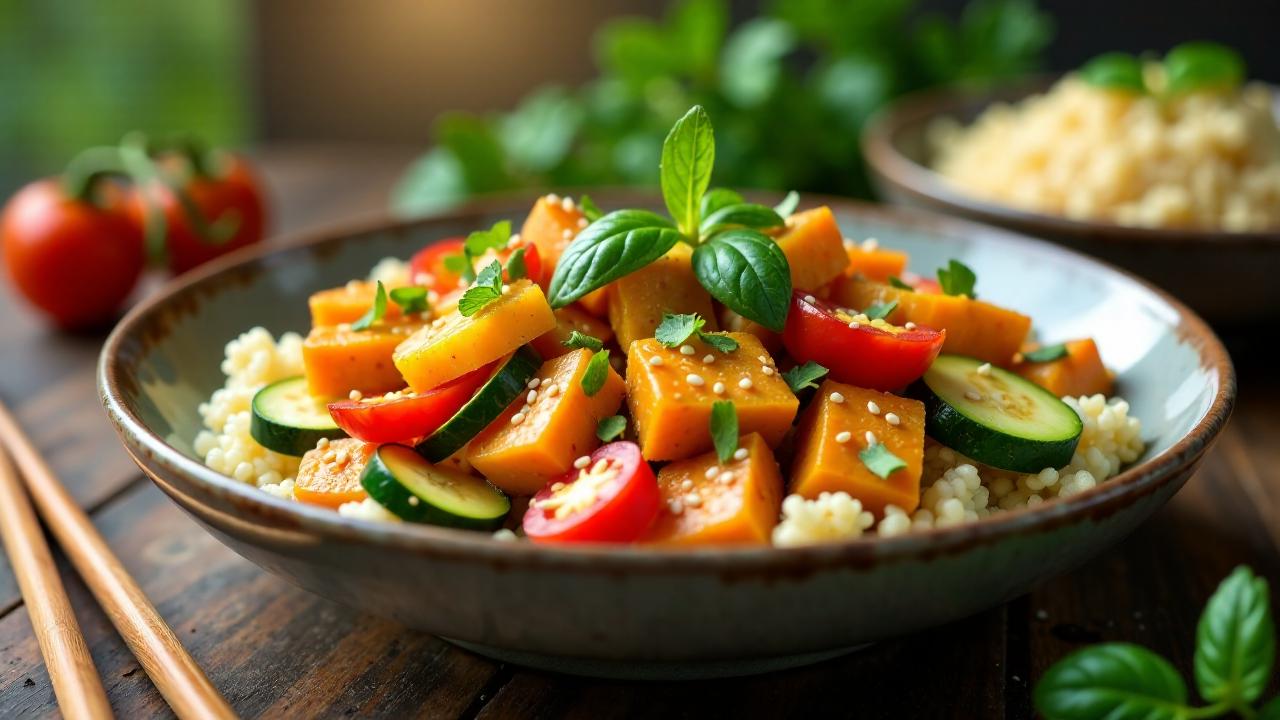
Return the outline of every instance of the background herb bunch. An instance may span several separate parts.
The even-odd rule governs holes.
[[[530,94],[512,113],[491,115],[447,114],[434,127],[435,144],[403,177],[393,197],[393,208],[404,214],[426,213],[452,204],[470,195],[528,187],[650,184],[668,128],[692,105],[703,105],[715,119],[721,140],[716,166],[716,184],[743,187],[813,190],[857,196],[870,194],[857,140],[866,118],[889,99],[913,90],[944,83],[988,81],[1034,71],[1052,34],[1052,23],[1031,0],[971,0],[957,22],[918,11],[918,0],[773,0],[761,15],[730,29],[726,0],[674,0],[662,21],[622,17],[603,26],[594,38],[600,77],[580,88],[545,87]]]

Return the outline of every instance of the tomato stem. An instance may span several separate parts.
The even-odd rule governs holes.
[[[119,149],[114,147],[91,147],[76,155],[68,165],[63,175],[63,185],[66,195],[70,198],[83,202],[98,205],[96,190],[100,182],[113,177],[130,177],[126,164]]]

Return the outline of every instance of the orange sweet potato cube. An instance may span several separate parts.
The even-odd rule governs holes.
[[[584,311],[574,304],[554,311],[557,323],[555,328],[534,339],[530,344],[544,359],[550,359],[570,352],[570,348],[564,346],[563,342],[569,339],[574,330],[596,338],[606,343],[612,339],[614,334],[610,326],[596,317]]]
[[[821,493],[843,491],[861,502],[866,509],[882,517],[886,505],[893,504],[909,513],[919,506],[924,442],[924,406],[919,401],[827,380],[822,384],[817,395],[802,417],[795,439],[795,457],[792,468],[790,492],[815,500]],[[874,439],[907,464],[883,479],[864,465],[859,455],[868,445],[867,431],[873,433]]]
[[[423,327],[421,323],[402,320],[397,322],[379,322],[365,330],[352,330],[349,324],[314,327],[304,341],[302,351],[306,378],[311,393],[320,397],[333,398],[345,397],[353,389],[369,395],[390,392],[404,388],[405,382],[393,361],[395,349],[411,335]]]
[[[607,318],[608,314],[609,300],[609,294],[613,284],[610,284],[584,295],[578,302],[581,307],[593,316],[600,318]]]
[[[901,277],[908,263],[908,255],[902,252],[850,242],[846,244],[846,251],[849,258],[849,265],[844,274],[851,276],[859,275],[868,280],[885,283],[892,277]]]
[[[343,286],[320,291],[310,296],[309,305],[313,327],[355,322],[372,307],[376,294],[376,283],[358,280],[354,280]],[[388,302],[384,318],[389,321],[398,320],[401,316],[401,308],[394,303]],[[388,291],[393,288],[387,287]]]
[[[740,434],[759,433],[770,446],[776,446],[789,429],[798,409],[798,401],[778,372],[772,359],[755,336],[745,333],[727,333],[740,344],[738,349],[727,354],[718,352],[696,338],[688,340],[692,355],[666,347],[653,338],[638,340],[629,347],[627,371],[627,399],[636,434],[644,455],[648,460],[678,460],[712,450],[709,422],[713,403],[723,400],[733,401],[737,411]]]
[[[596,432],[598,421],[616,413],[621,404],[625,388],[622,378],[611,367],[602,389],[588,397],[580,383],[593,353],[580,348],[545,362],[535,376],[540,380],[533,403],[523,396],[470,443],[467,458],[472,467],[501,489],[516,495],[535,494],[549,480],[568,471],[576,458],[589,453],[600,445]],[[518,413],[521,419],[513,421]]]
[[[783,482],[778,466],[768,445],[759,434],[753,433],[740,438],[739,446],[748,452],[746,459],[721,464],[714,452],[669,464],[660,471],[657,478],[663,502],[657,519],[641,542],[666,545],[689,546],[715,544],[769,544],[773,527],[778,523],[782,498]]]
[[[694,276],[691,263],[691,251],[687,246],[679,245],[653,263],[614,282],[609,291],[609,320],[617,337],[619,346],[625,351],[633,341],[653,336],[665,313],[697,313],[706,320],[705,330],[712,331],[717,328],[710,296]]]
[[[787,226],[777,237],[777,243],[787,258],[791,272],[793,286],[798,289],[818,290],[842,273],[849,264],[849,257],[845,250],[842,234],[831,210],[826,205],[794,214],[787,221]]]
[[[565,248],[569,245],[583,226],[585,218],[580,208],[564,198],[552,195],[548,195],[539,198],[527,217],[520,233],[523,240],[536,246],[543,269],[542,273],[544,285],[548,285]]]
[[[1064,343],[1067,355],[1056,360],[1037,363],[1024,360],[1015,365],[1013,369],[1019,375],[1041,386],[1060,397],[1067,396],[1077,397],[1098,394],[1111,395],[1114,379],[1103,363],[1095,342],[1089,338]]]

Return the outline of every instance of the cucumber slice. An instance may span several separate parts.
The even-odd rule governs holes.
[[[320,438],[339,439],[347,436],[330,417],[326,402],[310,394],[305,377],[298,376],[278,381],[264,387],[255,394],[251,404],[250,435],[263,447],[285,455],[301,456],[315,447]]]
[[[406,521],[467,529],[490,530],[500,527],[511,507],[509,499],[499,490],[482,479],[447,468],[434,466],[426,461],[414,450],[406,446],[390,444],[380,446],[370,459],[361,478],[362,485],[371,498],[395,515]]]
[[[434,433],[419,443],[415,449],[431,462],[440,462],[455,453],[497,418],[519,397],[527,391],[526,385],[539,369],[541,361],[536,352],[526,346],[516,351],[460,410]]]
[[[1083,422],[1072,408],[1048,391],[1022,377],[973,358],[954,355],[940,355],[912,391],[926,404],[926,432],[934,439],[973,459],[996,468],[1029,473],[1038,472],[1048,467],[1059,468],[1070,463],[1083,429]]]

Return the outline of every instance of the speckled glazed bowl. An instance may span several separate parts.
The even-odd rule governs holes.
[[[915,267],[930,268],[956,256],[977,270],[983,297],[1031,313],[1044,341],[1093,335],[1119,378],[1119,389],[1142,420],[1149,449],[1138,464],[1093,490],[1039,507],[1001,514],[964,526],[890,539],[871,538],[808,548],[657,550],[639,547],[551,547],[494,541],[487,535],[427,526],[376,524],[343,518],[331,511],[280,500],[205,468],[190,447],[201,423],[195,407],[224,381],[218,367],[226,341],[259,323],[274,333],[307,329],[307,294],[364,274],[381,256],[406,256],[425,244],[508,217],[519,221],[529,203],[525,199],[472,206],[449,216],[405,224],[385,223],[242,252],[180,281],[126,316],[105,345],[99,370],[102,400],[128,451],[159,487],[224,543],[258,565],[329,599],[448,638],[480,653],[519,663],[600,676],[693,677],[760,672],[821,659],[869,642],[945,623],[1006,601],[1117,542],[1171,497],[1186,481],[1228,418],[1236,390],[1232,364],[1220,343],[1202,321],[1175,301],[1126,274],[1056,246],[990,228],[918,213],[829,199],[845,232],[909,250]]]
[[[881,197],[891,203],[928,209],[1055,241],[1071,248],[1106,260],[1147,278],[1193,308],[1217,326],[1239,326],[1280,318],[1280,284],[1273,279],[1280,266],[1280,229],[1264,232],[1230,232],[1205,230],[1144,228],[1082,221],[1019,209],[967,195],[931,169],[932,155],[926,135],[928,126],[937,118],[948,117],[967,124],[994,102],[1015,102],[1051,86],[1049,78],[1032,78],[992,89],[945,87],[916,93],[894,102],[875,116],[863,130],[862,145],[872,179]],[[1280,117],[1280,89],[1276,89],[1276,114]]]

